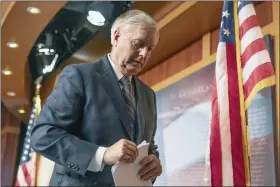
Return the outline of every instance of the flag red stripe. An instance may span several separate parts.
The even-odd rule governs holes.
[[[228,83],[229,107],[230,123],[231,143],[232,160],[233,178],[233,186],[245,186],[246,184],[245,174],[244,161],[243,149],[242,134],[240,111],[240,102],[238,82],[238,75],[236,57],[236,52],[235,45],[227,44],[226,49],[228,79]]]
[[[212,95],[212,112],[211,127],[210,146],[210,153],[211,173],[211,177],[212,185],[215,186],[222,186],[222,156],[220,132],[219,115],[217,91],[216,80],[216,78],[214,78],[213,88]]]
[[[20,186],[18,179],[16,179],[15,185],[16,187]]]
[[[272,65],[271,62],[267,62],[257,67],[252,73],[249,78],[244,85],[244,93],[245,101],[249,95],[256,84],[262,80],[271,76],[274,75],[274,70]]]
[[[263,38],[260,38],[256,40],[249,45],[245,50],[241,56],[242,68],[244,68],[244,67],[249,59],[250,59],[251,56],[258,52],[262,51],[266,49],[266,45]]]
[[[26,166],[26,164],[22,164],[22,166],[21,166],[25,177],[26,183],[28,186],[31,186],[31,177],[29,172]]]
[[[244,20],[240,27],[239,28],[239,37],[241,41],[244,35],[245,35],[247,31],[254,27],[259,26],[258,23],[257,16],[255,15],[253,15]]]

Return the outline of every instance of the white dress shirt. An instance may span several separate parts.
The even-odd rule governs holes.
[[[107,148],[105,147],[100,146],[97,150],[92,159],[87,170],[91,171],[96,172],[102,171],[104,167],[103,159],[105,152]],[[108,54],[108,58],[113,69],[115,73],[117,78],[118,78],[118,82],[123,76],[123,74],[118,70],[116,66],[112,60],[110,56],[110,54]],[[131,78],[130,79],[131,81]]]

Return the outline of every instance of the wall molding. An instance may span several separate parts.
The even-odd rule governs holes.
[[[5,127],[1,130],[1,136],[9,133],[10,134],[19,134],[20,132],[20,128],[19,127],[7,126]]]
[[[161,29],[166,25],[176,18],[188,9],[197,3],[198,2],[192,1],[187,1],[181,4],[176,8],[160,20],[157,23],[159,29]]]
[[[5,9],[2,13],[1,23],[1,27],[2,27],[8,15],[14,6],[16,2],[17,1],[12,1],[8,2],[4,2],[9,4],[5,7]],[[1,9],[2,7],[3,9],[3,5],[2,3],[5,3],[1,1]]]
[[[215,62],[216,58],[216,53],[210,55],[202,60],[184,69],[178,73],[177,73],[158,83],[153,86],[152,85],[152,89],[156,92],[172,84],[189,75],[201,69],[214,62]]]

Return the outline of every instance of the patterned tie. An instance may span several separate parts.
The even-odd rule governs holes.
[[[125,99],[128,111],[129,116],[130,124],[131,125],[133,130],[132,135],[133,133],[133,139],[135,139],[135,135],[136,129],[135,131],[136,125],[136,107],[135,100],[132,94],[131,89],[131,84],[130,80],[126,77],[124,76],[120,81],[123,86],[123,87],[122,91]]]

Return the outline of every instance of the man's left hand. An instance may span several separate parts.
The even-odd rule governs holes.
[[[140,163],[141,167],[141,170],[140,168],[139,173],[141,180],[149,180],[154,179],[159,176],[161,175],[162,171],[162,167],[158,158],[154,155],[151,155],[144,157]]]

